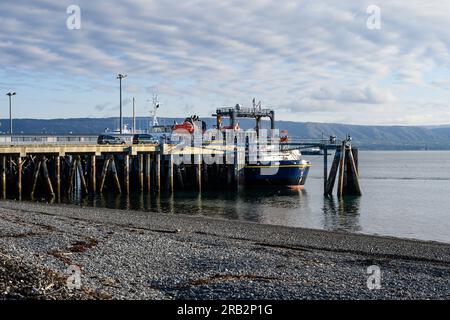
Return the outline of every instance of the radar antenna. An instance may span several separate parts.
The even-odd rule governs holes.
[[[159,100],[158,99],[158,95],[156,94],[154,94],[152,100],[153,108],[154,109],[150,111],[150,115],[153,119],[152,122],[152,126],[157,126],[159,125],[157,117],[157,110],[160,106]],[[148,99],[147,101],[149,101]]]

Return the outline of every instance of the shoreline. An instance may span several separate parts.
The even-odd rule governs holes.
[[[2,249],[0,261],[4,261],[4,255],[23,266],[19,270],[45,270],[60,277],[60,281],[51,288],[59,286],[65,294],[55,297],[43,294],[43,298],[55,299],[236,299],[450,299],[450,244],[428,241],[269,225],[204,217],[165,214],[65,205],[48,205],[26,202],[0,201],[0,241]],[[63,280],[68,276],[67,268],[72,265],[80,266],[82,291],[67,292]],[[382,271],[381,290],[367,289],[367,266],[378,265]],[[38,298],[31,293],[22,298]]]

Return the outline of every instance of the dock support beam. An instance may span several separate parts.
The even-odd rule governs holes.
[[[76,162],[78,161],[73,156],[72,161],[70,168],[69,179],[68,193],[71,193],[73,189],[73,186],[77,169],[77,165]]]
[[[105,182],[108,169],[109,167],[110,159],[109,157],[105,159],[103,166],[101,178],[100,183],[100,187],[99,191],[102,192],[103,192],[103,190]]]
[[[240,155],[237,148],[235,146],[234,155],[234,166],[233,164],[234,186],[237,187],[238,187],[240,182],[240,164],[241,158],[240,160]]]
[[[358,152],[357,149],[352,149],[350,146],[347,151],[348,155],[347,172],[347,177],[350,181],[349,182],[351,183],[347,183],[348,191],[349,191],[353,194],[359,196],[362,194],[359,182],[359,176],[358,171],[357,164],[354,158],[354,151]]]
[[[168,188],[170,192],[173,192],[174,190],[174,171],[173,156],[171,153],[168,157]]]
[[[139,154],[138,156],[138,160],[139,180],[139,186],[141,193],[144,189],[144,156],[143,154]]]
[[[156,182],[157,192],[159,193],[161,190],[161,159],[162,155],[161,153],[157,153],[156,156]]]
[[[54,157],[55,161],[55,168],[56,186],[56,194],[59,200],[61,196],[61,160],[59,155]]]
[[[17,185],[19,201],[21,199],[22,195],[22,169],[23,165],[22,158],[19,154],[19,156],[17,160]]]
[[[111,159],[110,162],[111,170],[113,174],[115,183],[117,188],[118,193],[121,193],[121,188],[120,181],[118,175],[116,166],[114,156],[111,156],[110,159]]]
[[[2,179],[2,195],[3,199],[6,199],[6,180],[7,182],[6,175],[6,156],[3,156],[2,159],[2,167],[1,171]]]
[[[326,195],[332,195],[333,191],[339,166],[341,154],[342,151],[339,146],[336,150],[334,158],[332,164],[330,172],[329,177],[327,181],[325,192]]]
[[[147,187],[147,191],[150,192],[151,190],[151,156],[152,155],[148,154],[146,156],[146,175]]]
[[[125,193],[128,194],[130,193],[130,158],[129,154],[126,154],[124,157],[124,183]]]
[[[177,187],[178,185],[180,189],[184,189],[184,186],[183,175],[181,171],[181,166],[176,164],[175,169],[177,176]]]
[[[334,185],[337,175],[338,177],[338,181],[337,194],[339,198],[346,195],[361,196],[362,194],[359,182],[358,166],[354,155],[359,153],[357,149],[352,149],[351,145],[344,142],[337,148],[325,189],[325,196],[332,195]]]
[[[88,193],[88,189],[86,181],[82,164],[81,157],[79,156],[77,156],[77,164],[79,175],[81,180],[81,184],[83,189],[86,194]]]
[[[42,167],[44,179],[46,181],[48,188],[49,192],[53,198],[55,195],[51,180],[49,174],[47,166],[47,161],[46,157],[43,157],[41,163],[42,161]]]
[[[324,182],[323,180],[324,186],[324,195],[327,195],[327,189],[328,171],[328,150],[326,146],[325,146],[323,150],[324,154],[323,162],[324,160],[323,167],[323,174]]]
[[[34,194],[38,178],[41,166],[41,159],[38,159],[37,161],[37,165],[35,162],[35,167],[34,169],[32,182],[31,197],[32,199],[34,196]]]
[[[95,193],[97,189],[96,186],[96,158],[95,154],[93,155],[91,155],[91,160],[90,162],[91,170],[90,170],[91,190],[94,194]]]
[[[195,168],[196,182],[197,190],[200,191],[202,190],[202,156],[201,154],[199,155],[195,155],[195,159],[194,164]]]
[[[346,173],[345,167],[346,163],[346,149],[345,142],[342,143],[340,158],[339,163],[340,166],[339,169],[338,192],[337,193],[338,197],[342,197],[344,193],[344,184],[346,181],[346,177],[345,173]]]

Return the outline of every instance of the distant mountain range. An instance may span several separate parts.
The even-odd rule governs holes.
[[[289,135],[304,138],[319,138],[333,135],[344,138],[347,134],[351,135],[355,144],[364,149],[405,150],[450,150],[450,125],[438,126],[385,126],[353,125],[329,123],[297,122],[287,121],[277,121],[277,128],[289,130]],[[95,135],[104,132],[106,128],[113,130],[118,127],[118,118],[74,118],[70,119],[53,119],[49,120],[29,119],[16,119],[13,123],[14,134],[48,134],[65,135],[70,134],[77,135],[84,134]],[[149,118],[137,117],[137,128],[147,128]],[[181,122],[182,118],[159,118],[160,124],[172,124],[176,121]],[[0,131],[4,134],[9,128],[9,119],[1,119]],[[255,124],[252,120],[240,120],[241,128],[250,128]],[[209,127],[216,122],[212,117],[204,119]],[[131,118],[124,118],[124,123],[132,124]],[[269,122],[264,122],[263,126],[267,126]]]

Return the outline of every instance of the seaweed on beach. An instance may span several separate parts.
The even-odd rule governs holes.
[[[66,284],[66,278],[54,272],[42,267],[28,265],[18,258],[14,257],[0,251],[0,300],[24,300],[28,299],[39,300],[74,300],[103,299],[107,298],[86,289],[71,291]]]

